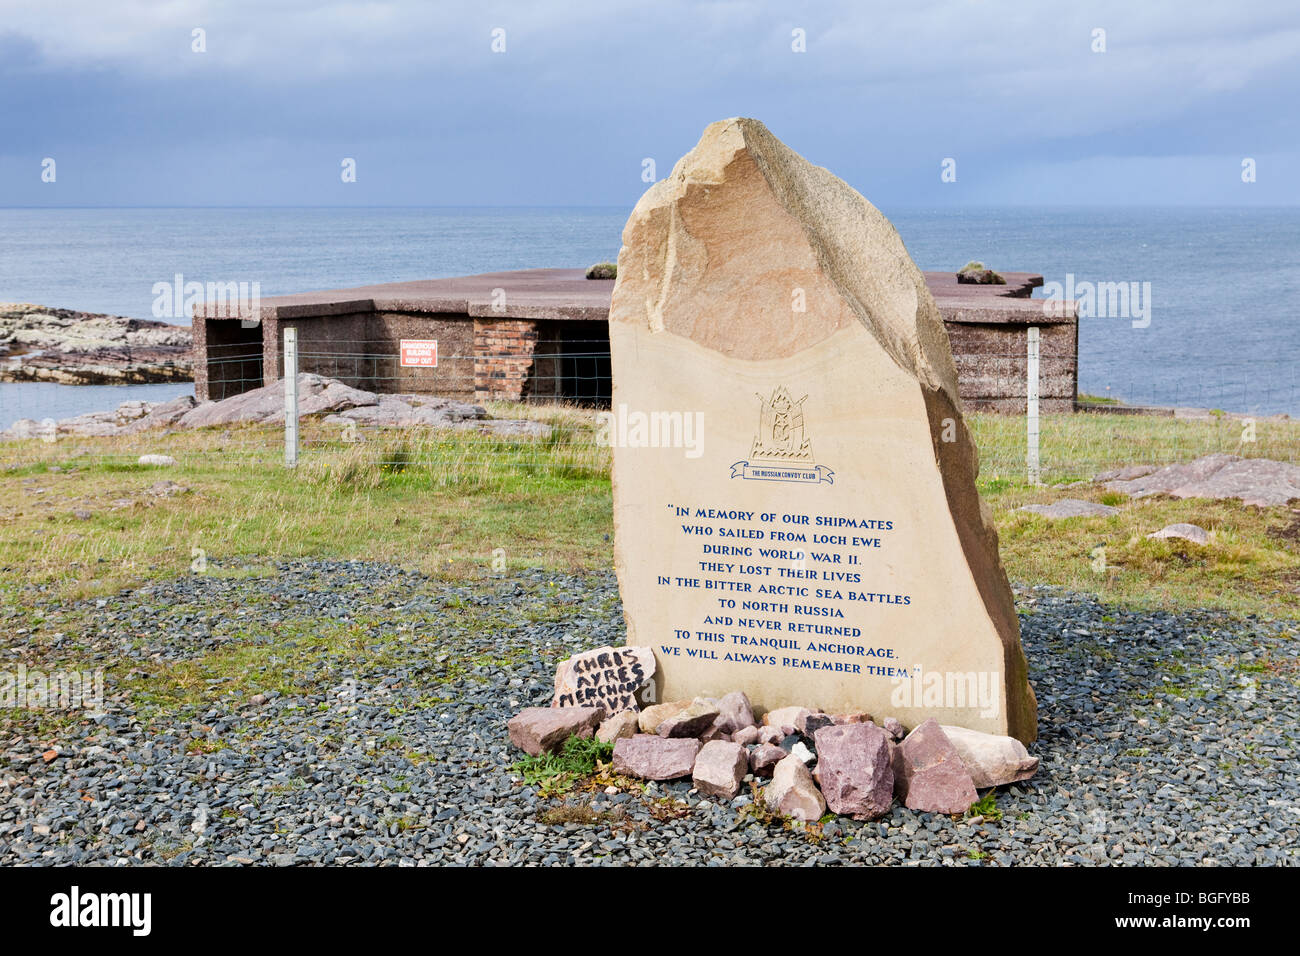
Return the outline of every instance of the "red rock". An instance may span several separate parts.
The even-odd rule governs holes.
[[[708,732],[720,714],[717,702],[706,698],[697,697],[687,707],[667,718],[658,725],[656,732],[660,737],[679,738],[697,738]]]
[[[748,771],[748,758],[744,746],[731,742],[716,740],[705,743],[696,757],[692,773],[694,786],[702,793],[731,800],[738,794],[743,780]]]
[[[748,726],[735,731],[730,735],[732,740],[737,743],[746,746],[758,744],[760,736],[760,729],[754,726]]]
[[[905,729],[898,720],[892,717],[887,717],[883,722],[883,728],[891,737],[895,741],[901,741],[906,735]]]
[[[870,723],[855,723],[821,728],[814,737],[818,761],[815,775],[828,805],[833,812],[860,820],[870,820],[887,813],[893,804],[894,774],[890,759],[888,735],[880,728]]]
[[[649,706],[642,710],[639,719],[639,727],[642,732],[649,734],[655,733],[659,725],[669,717],[675,715],[689,706],[691,702],[682,700],[666,702]]]
[[[864,712],[850,713],[833,715],[832,722],[836,725],[842,725],[858,723],[869,723],[873,722],[873,718],[871,714]]]
[[[788,757],[776,765],[771,783],[764,789],[764,801],[770,809],[785,816],[806,822],[817,822],[825,812],[827,805],[806,766],[796,758]]]
[[[754,716],[752,706],[747,696],[743,692],[735,691],[725,695],[718,700],[719,714],[714,726],[734,737],[735,732],[744,728],[755,726],[757,722]]]
[[[936,720],[930,718],[913,730],[898,747],[902,776],[897,780],[899,797],[909,809],[925,812],[954,814],[965,812],[978,798],[972,777],[959,754]]]
[[[591,707],[540,707],[526,708],[508,722],[508,733],[512,743],[529,754],[536,756],[546,752],[558,752],[570,735],[586,738],[592,737],[595,728],[605,716],[604,707]]]
[[[1029,779],[1039,767],[1039,758],[1029,755],[1024,745],[1017,739],[953,726],[941,725],[943,731],[958,753],[970,773],[976,789],[984,789]]]
[[[605,743],[612,743],[618,739],[631,736],[637,733],[639,713],[634,710],[624,710],[603,721],[596,730],[596,738]]]
[[[781,728],[764,726],[759,728],[759,743],[768,744],[779,746],[786,735]]]
[[[647,780],[668,780],[691,776],[696,758],[701,748],[700,742],[692,738],[669,738],[646,734],[639,734],[616,741],[613,756],[613,769],[617,772]]]
[[[812,738],[817,730],[825,726],[830,726],[835,723],[834,718],[830,715],[820,712],[816,712],[806,716],[802,724],[798,729],[800,733],[807,737]]]
[[[749,764],[751,771],[755,776],[767,778],[772,776],[776,765],[788,755],[781,747],[766,743],[760,743],[749,755]]]
[[[777,709],[770,711],[764,715],[763,722],[764,726],[773,727],[783,730],[785,736],[795,732],[800,731],[806,718],[813,713],[806,707],[791,706]]]

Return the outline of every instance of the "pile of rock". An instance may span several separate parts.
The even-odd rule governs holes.
[[[889,812],[895,799],[911,810],[951,814],[966,812],[978,799],[977,791],[1023,780],[1034,774],[1040,762],[1016,739],[925,720],[909,732],[894,717],[884,718],[879,724],[867,713],[833,714],[794,705],[769,711],[759,719],[746,695],[738,690],[716,699],[704,697],[647,706],[626,706],[630,689],[625,670],[622,684],[611,695],[598,670],[586,685],[593,698],[610,697],[612,707],[601,698],[580,704],[527,708],[508,722],[511,743],[532,755],[558,751],[571,735],[614,743],[612,770],[637,779],[661,781],[689,778],[700,793],[728,800],[736,799],[747,781],[767,780],[762,797],[771,811],[807,822],[819,820],[827,811],[861,820],[875,819]],[[602,649],[587,654],[648,656],[649,648]],[[572,673],[572,658],[561,665],[561,673]],[[572,678],[566,697],[572,699]]]

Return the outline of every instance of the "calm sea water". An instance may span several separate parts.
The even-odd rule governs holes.
[[[1300,297],[1300,209],[998,208],[939,210],[885,208],[922,269],[956,269],[972,258],[1003,270],[1040,272],[1050,281],[1151,283],[1150,325],[1134,329],[1131,317],[1085,317],[1080,325],[1080,389],[1137,402],[1207,406],[1250,412],[1300,414],[1300,323],[1290,305]],[[182,273],[187,280],[259,282],[264,295],[532,267],[578,267],[616,257],[627,208],[419,208],[409,209],[0,209],[0,299],[146,318],[152,317],[153,285]],[[61,417],[106,408],[129,398],[166,399],[178,393],[178,386],[75,387],[26,385],[0,387],[0,428],[21,417]]]

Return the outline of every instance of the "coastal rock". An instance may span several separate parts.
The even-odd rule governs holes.
[[[668,738],[647,734],[639,734],[616,741],[613,756],[613,768],[615,772],[647,780],[669,780],[690,776],[702,745],[699,741],[691,738]]]
[[[892,805],[894,789],[894,775],[890,760],[888,737],[882,729],[872,724],[862,723],[824,727],[818,730],[815,738],[818,761],[815,775],[827,804],[833,812],[860,820],[874,819],[888,812]]]
[[[1016,510],[1036,513],[1054,520],[1082,517],[1100,517],[1119,514],[1119,508],[1098,503],[1069,498],[1064,498],[1050,504],[1032,504],[1023,506]]]
[[[681,738],[698,738],[711,729],[719,715],[719,710],[716,701],[705,698],[697,697],[686,707],[662,721],[656,729],[657,734],[662,737]]]
[[[937,722],[931,717],[914,729],[898,747],[902,772],[896,783],[899,797],[909,809],[925,812],[953,814],[965,812],[978,798],[972,776],[956,749]]]
[[[183,395],[164,402],[152,404],[146,414],[122,428],[123,433],[130,434],[153,428],[159,428],[173,425],[198,404],[193,395]]]
[[[743,780],[748,771],[748,757],[744,747],[735,743],[716,740],[704,743],[696,757],[692,774],[694,785],[701,793],[730,800],[738,794]]]
[[[487,418],[483,407],[422,395],[383,395],[352,388],[339,381],[310,373],[299,373],[299,416],[326,415],[323,422],[354,427],[359,424],[426,426],[430,428],[469,431],[500,437],[543,439],[549,436],[552,428],[540,422]],[[189,394],[163,403],[125,402],[112,411],[93,412],[57,421],[22,420],[0,433],[0,440],[78,436],[108,436],[137,433],[161,427],[195,428],[213,425],[249,423],[281,426],[284,416],[284,381],[279,381],[218,401],[199,403]]]
[[[557,666],[554,681],[553,706],[580,706],[600,703],[611,712],[641,709],[637,696],[653,679],[656,666],[652,647],[618,647],[605,646],[571,656]]]
[[[283,421],[285,412],[284,383],[277,379],[271,383],[219,401],[200,404],[177,421],[180,426],[189,428],[246,423],[276,424]],[[339,381],[311,373],[299,373],[297,379],[299,415],[308,415],[348,409],[358,406],[378,404],[379,398],[375,393],[352,388]]]
[[[1157,470],[1157,466],[1151,465],[1133,465],[1098,473],[1092,481],[1099,483],[1110,481],[1128,481],[1148,475]],[[1086,484],[1086,482],[1079,482],[1075,484]]]
[[[734,691],[725,695],[718,700],[719,715],[714,725],[722,731],[732,735],[743,728],[749,728],[755,726],[756,722],[752,707],[748,697],[743,692]]]
[[[517,747],[534,756],[560,750],[566,740],[572,735],[590,739],[596,727],[606,714],[603,706],[589,707],[537,707],[527,708],[509,720],[507,727],[510,741]]]
[[[975,788],[985,789],[1021,781],[1033,776],[1039,765],[1039,757],[1031,756],[1020,741],[1011,737],[991,734],[956,726],[942,725],[942,730],[970,772]]]
[[[1110,480],[1105,487],[1138,498],[1154,494],[1166,494],[1176,498],[1239,499],[1245,504],[1266,507],[1285,504],[1300,496],[1300,465],[1260,458],[1245,458],[1216,452],[1188,463],[1169,465],[1132,480]]]
[[[604,743],[612,743],[619,739],[636,735],[638,728],[638,712],[629,709],[620,712],[602,722],[597,729],[595,736],[600,741]]]
[[[776,764],[771,781],[764,790],[764,800],[769,809],[784,816],[806,822],[817,822],[826,811],[826,803],[806,766],[796,758],[788,757]]]
[[[193,381],[191,328],[151,321],[20,303],[4,303],[0,305],[0,381],[42,381],[69,384],[138,384]]]
[[[1175,538],[1187,540],[1199,545],[1205,545],[1209,543],[1210,537],[1209,532],[1197,525],[1188,523],[1174,523],[1147,535],[1147,539],[1156,539]]]

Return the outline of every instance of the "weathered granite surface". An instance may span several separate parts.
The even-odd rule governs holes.
[[[1120,491],[1134,498],[1163,493],[1178,498],[1241,499],[1244,504],[1264,507],[1283,504],[1300,497],[1300,466],[1261,458],[1243,458],[1233,455],[1215,453],[1187,463],[1170,465],[1129,480],[1110,480],[1104,486],[1109,490]]]

